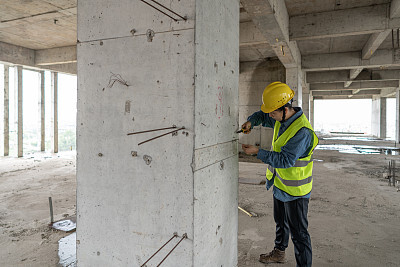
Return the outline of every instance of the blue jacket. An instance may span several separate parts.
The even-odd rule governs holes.
[[[292,167],[298,158],[307,156],[312,148],[313,140],[313,134],[308,128],[302,128],[288,141],[286,145],[281,148],[281,152],[277,152],[260,149],[257,155],[257,158],[275,168],[287,168]],[[257,111],[246,119],[251,122],[252,128],[261,124],[264,127],[274,128],[274,126],[276,121],[270,117],[268,113]],[[275,198],[283,202],[291,201],[300,198],[310,198],[310,193],[304,196],[296,197],[290,195],[275,187],[274,186],[273,193]],[[289,127],[291,123],[301,116],[304,112],[298,107],[294,107],[296,113],[281,125],[278,135],[278,137]],[[273,185],[274,179],[268,181],[266,186],[268,190]]]

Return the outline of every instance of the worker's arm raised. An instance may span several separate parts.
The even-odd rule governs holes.
[[[275,124],[275,120],[270,117],[268,113],[265,113],[261,111],[259,111],[252,114],[252,115],[247,118],[247,121],[251,123],[251,128],[252,128],[261,124],[264,128],[265,127],[273,128]]]

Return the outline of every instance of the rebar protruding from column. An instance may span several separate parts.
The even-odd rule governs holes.
[[[177,233],[174,233],[173,237],[172,237],[158,250],[144,263],[140,266],[142,267],[146,265],[146,263],[147,263],[162,249],[173,239],[179,236],[178,235]]]
[[[164,8],[174,14],[179,17],[185,21],[188,19],[178,14],[172,10],[161,4],[154,0],[150,0],[153,2]]]
[[[51,223],[52,225],[54,221],[53,212],[52,197],[49,197],[49,201],[50,215]]]
[[[165,12],[156,7],[149,3],[143,0],[139,0],[153,8],[177,22],[178,20]],[[187,20],[186,18],[180,15],[163,5],[157,2],[158,1],[151,0],[151,1],[165,9],[177,16],[185,21]]]
[[[138,146],[142,144],[146,143],[159,138],[161,137],[169,134],[179,132],[177,131],[185,129],[185,127],[181,127],[181,128],[175,130],[164,134],[160,135],[144,141],[139,143]]]
[[[178,128],[176,127],[178,126],[174,125],[171,127],[162,128],[156,129],[148,130],[136,132],[129,133],[126,135],[131,135],[144,133],[158,131],[162,130],[173,129]]]
[[[181,239],[172,249],[164,258],[157,266],[158,267],[162,264],[173,251],[183,240],[187,238],[187,234],[185,233],[182,237]]]

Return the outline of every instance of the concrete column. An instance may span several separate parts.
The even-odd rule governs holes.
[[[4,66],[4,156],[8,156],[9,154],[9,66],[5,65]]]
[[[396,123],[395,134],[396,142],[399,143],[400,143],[400,89],[398,88],[396,92]]]
[[[314,128],[314,97],[313,99],[312,95],[310,95],[310,100],[309,115],[310,113],[308,120],[309,118],[309,121],[312,127]]]
[[[387,102],[387,98],[382,97],[381,100],[380,120],[380,138],[386,138],[387,136]]]
[[[16,97],[18,105],[17,110],[17,145],[18,149],[17,153],[18,157],[23,157],[23,73],[22,75],[23,70],[22,66],[18,66],[16,67],[15,68],[15,87]]]
[[[380,138],[385,138],[386,136],[386,98],[382,98],[379,96],[374,96],[372,100],[372,106],[371,123],[372,135],[373,135]]]
[[[45,75],[44,71],[40,71],[40,83],[39,94],[40,98],[39,102],[40,118],[40,138],[41,136],[40,143],[40,151],[45,151]]]
[[[177,232],[180,237],[175,239],[149,262],[147,266],[156,266],[186,232],[188,238],[183,240],[161,266],[237,266],[237,230],[238,135],[234,132],[238,129],[239,0],[216,1],[208,0],[171,1],[167,6],[179,15],[187,17],[186,21],[167,11],[176,21],[140,1],[87,0],[78,2],[78,97],[77,148],[77,213],[79,226],[77,230],[77,258],[80,266],[140,266]],[[140,143],[171,130],[165,130],[133,135],[127,133],[173,126],[186,127],[175,134],[169,134],[146,143]]]
[[[309,88],[309,84],[305,83],[303,83],[302,89],[303,87],[302,98],[302,108],[303,112],[308,119],[310,118],[310,101],[311,97]]]
[[[303,102],[302,98],[303,96],[303,92],[302,88],[303,82],[302,83],[303,78],[303,74],[300,67],[297,67],[293,68],[287,68],[286,71],[286,83],[295,93],[295,95],[293,99],[293,106],[303,107],[302,106]]]
[[[52,152],[54,153],[58,153],[58,73],[56,72],[52,72],[51,75],[51,128],[52,128],[51,132],[51,136]]]

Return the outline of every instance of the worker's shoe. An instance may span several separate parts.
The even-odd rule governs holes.
[[[265,263],[284,263],[285,261],[285,251],[282,251],[276,248],[274,248],[270,253],[266,254],[261,254],[259,260],[260,262]]]

